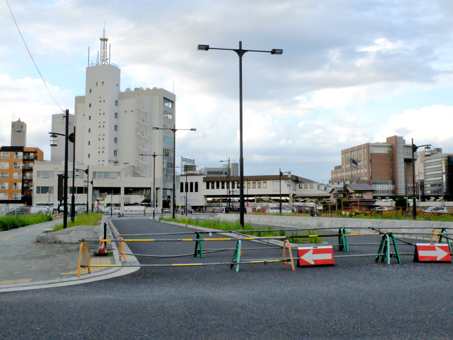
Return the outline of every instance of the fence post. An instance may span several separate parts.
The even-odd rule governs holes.
[[[193,256],[196,258],[199,257],[201,258],[206,254],[205,249],[205,242],[202,236],[199,232],[195,232],[195,236],[196,240],[195,243],[195,247]]]
[[[338,233],[339,251],[349,252],[350,249],[345,227],[340,227]]]
[[[90,261],[91,263],[91,258],[89,248],[85,240],[82,239],[80,242],[79,251],[79,255],[77,260],[77,264],[76,273],[77,277],[80,277],[81,273],[81,268],[87,268],[87,272],[91,274]]]
[[[375,262],[379,263],[380,262],[388,264],[391,264],[391,257],[396,257],[396,263],[400,265],[400,260],[398,248],[396,240],[392,233],[384,233],[379,246],[379,247]],[[391,247],[393,244],[393,254],[391,251]]]
[[[230,269],[233,269],[234,267],[235,272],[239,272],[240,268],[241,250],[241,242],[242,242],[239,238],[236,242],[235,249],[232,260],[232,264],[230,265]]]
[[[295,270],[294,259],[293,257],[291,244],[288,239],[286,239],[283,244],[282,255],[283,258],[289,258],[289,263],[291,271],[294,272]],[[286,262],[282,262],[285,264],[286,264]]]

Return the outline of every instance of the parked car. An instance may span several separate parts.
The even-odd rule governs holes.
[[[444,214],[448,213],[448,211],[446,207],[429,207],[423,210],[423,212],[429,213],[433,213]]]
[[[377,206],[372,209],[372,210],[376,212],[380,212],[392,210],[392,208],[391,207]]]

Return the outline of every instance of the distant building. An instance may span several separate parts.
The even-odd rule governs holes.
[[[33,169],[35,161],[43,160],[43,153],[39,148],[18,146],[4,146],[0,148],[0,203],[7,204],[22,203],[28,205],[32,205],[33,183]]]
[[[442,148],[435,148],[433,149],[427,149],[418,153],[418,163],[417,182],[419,189],[419,198],[442,197],[449,199],[453,198],[453,155],[442,153]]]
[[[19,146],[24,147],[26,144],[26,123],[21,121],[19,118],[17,121],[13,121],[11,125],[11,146]]]
[[[412,170],[412,162],[411,145],[406,143],[402,137],[396,136],[392,136],[387,138],[385,143],[368,143],[352,147],[341,151],[341,164],[335,167],[331,173],[331,183],[334,185],[339,185],[355,183],[365,183],[371,185],[374,191],[374,196],[410,195],[413,193],[412,182],[413,171]]]
[[[236,162],[226,162],[222,165],[217,167],[207,167],[203,169],[203,172],[208,176],[239,176],[239,164]]]
[[[291,204],[293,207],[300,203],[307,202],[318,201],[329,198],[330,187],[326,185],[299,176],[291,175],[261,175],[259,176],[244,176],[244,196],[249,205],[264,204],[270,206],[277,206],[281,200],[286,204]],[[200,172],[178,176],[177,205],[181,207],[185,207],[187,202],[188,209],[201,211],[211,207],[229,207],[236,210],[239,208],[239,176],[216,176],[210,175]]]

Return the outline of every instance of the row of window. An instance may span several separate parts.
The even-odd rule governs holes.
[[[206,182],[206,189],[208,190],[225,189],[239,189],[240,187],[239,183],[235,181],[229,182],[231,181],[212,181],[210,182]],[[266,189],[267,187],[267,182],[265,181],[246,181],[246,184],[245,184],[248,189]]]
[[[180,192],[198,192],[198,182],[181,182],[180,185]]]
[[[0,183],[0,189],[5,190],[9,189],[12,190],[21,190],[22,186],[22,184],[20,183],[11,183],[3,182],[5,183]]]

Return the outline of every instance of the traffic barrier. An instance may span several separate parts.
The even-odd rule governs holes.
[[[76,273],[77,277],[80,277],[82,268],[86,268],[88,273],[91,273],[91,267],[90,269],[91,260],[90,251],[88,243],[86,241],[82,240],[80,243],[79,248],[79,256],[78,254]]]
[[[294,260],[293,256],[291,243],[286,239],[283,244],[282,251],[282,258],[289,258],[289,265],[292,272],[294,272],[295,271]]]
[[[381,263],[391,264],[391,259],[392,257],[396,259],[396,263],[399,264],[401,263],[400,257],[399,255],[397,241],[392,233],[384,233],[381,240],[378,251],[375,261],[376,263],[383,262]],[[393,247],[393,254],[391,250],[392,245]]]
[[[442,228],[440,233],[439,236],[438,242],[441,243],[442,243],[443,239],[445,239],[448,245],[450,253],[451,253],[453,249],[452,248],[452,241],[450,237],[448,236],[448,232],[446,228]]]
[[[335,263],[333,247],[331,244],[326,246],[310,246],[298,247],[297,252],[298,250],[298,266],[300,267],[309,266],[313,266],[334,265]]]
[[[349,243],[345,227],[341,227],[343,228],[339,228],[338,235],[338,243],[339,243],[338,247],[339,251],[348,252],[349,252]]]
[[[202,235],[198,232],[195,232],[196,236],[195,247],[193,256],[196,258],[198,257],[201,258],[206,254],[205,249],[205,243]]]
[[[415,253],[414,260],[416,262],[438,262],[451,263],[452,261],[450,250],[448,243],[416,243]]]

